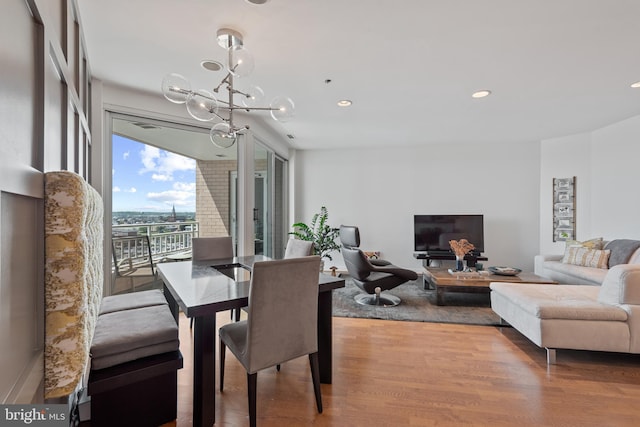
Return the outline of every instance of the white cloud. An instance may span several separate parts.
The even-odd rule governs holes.
[[[120,187],[116,186],[112,188],[112,192],[116,193],[119,192],[132,193],[136,193],[137,191],[138,190],[134,187],[131,187],[127,189],[121,189]]]
[[[192,159],[173,153],[167,152],[151,146],[145,145],[144,149],[140,152],[141,160],[143,167],[138,173],[143,174],[148,172],[152,172],[152,179],[158,181],[168,181],[173,180],[173,173],[180,171],[191,171],[195,169],[196,161]]]
[[[131,152],[127,151],[123,153],[123,159],[126,160],[127,160],[130,155],[130,153]]]
[[[164,182],[173,180],[173,179],[172,175],[168,174],[161,174],[153,173],[151,177],[153,181],[159,181]]]
[[[171,190],[168,190],[160,192],[151,192],[147,194],[147,198],[152,201],[162,203],[168,206],[189,207],[193,207],[195,199],[195,183],[175,182]]]
[[[188,206],[193,204],[194,192],[171,190],[160,192],[152,192],[147,194],[147,198],[153,201],[163,203],[169,206],[173,205],[178,206]]]
[[[194,193],[196,187],[195,182],[191,183],[179,182],[173,183],[173,187],[175,190],[182,191],[190,192]]]

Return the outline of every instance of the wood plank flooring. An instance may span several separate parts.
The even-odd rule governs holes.
[[[307,357],[284,364],[279,374],[274,367],[258,374],[258,426],[264,426],[438,426],[598,426],[640,426],[640,355],[558,350],[556,366],[547,367],[544,350],[532,344],[515,330],[507,328],[361,319],[334,318],[334,376],[332,385],[322,385],[324,412],[317,414]],[[248,426],[246,373],[230,352],[226,362],[225,391],[216,395],[216,426]],[[168,425],[191,426],[192,366],[192,339],[188,319],[180,315],[180,336],[185,365],[178,377],[178,420]],[[229,312],[218,314],[218,326],[229,321]]]

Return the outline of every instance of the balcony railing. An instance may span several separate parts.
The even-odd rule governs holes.
[[[186,222],[156,223],[144,223],[120,225],[112,225],[112,235],[115,237],[122,237],[149,236],[149,241],[151,253],[154,262],[161,262],[172,255],[190,252],[192,247],[192,238],[198,237],[199,231],[199,223],[196,221],[184,221]],[[135,249],[130,245],[126,245],[114,244],[115,259],[121,260],[130,258],[132,263],[145,262],[146,252]]]

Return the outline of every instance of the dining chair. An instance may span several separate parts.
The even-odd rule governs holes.
[[[227,347],[233,353],[247,372],[248,402],[250,425],[255,427],[257,415],[257,373],[262,370],[308,354],[317,410],[322,414],[322,402],[319,375],[317,331],[319,255],[307,257],[258,262],[253,267],[250,287],[247,319],[222,326],[219,330],[220,348],[220,392],[224,391],[224,378],[225,356]]]
[[[308,256],[312,255],[314,250],[314,246],[312,241],[308,241],[292,238],[288,240],[286,247],[284,255],[284,259],[288,259]],[[276,367],[279,372],[281,368],[281,365],[279,363]]]
[[[112,248],[112,254],[114,266],[114,280],[112,286],[112,293],[115,294],[126,292],[135,292],[137,288],[150,289],[158,287],[159,282],[151,249],[150,240],[148,235],[141,235],[139,236],[113,236],[111,240]]]
[[[230,236],[223,236],[221,237],[204,237],[192,238],[192,257],[193,261],[232,258],[234,255],[232,237]],[[240,310],[231,310],[231,316],[237,320],[239,319]],[[219,270],[224,274],[234,279],[232,272]],[[194,327],[193,326],[194,317],[190,319],[190,328]]]
[[[313,242],[304,240],[297,239],[293,239],[293,238],[288,240],[285,250],[284,257],[286,259],[308,256],[313,254]]]
[[[192,259],[197,260],[216,259],[233,258],[234,255],[233,250],[233,245],[231,236],[224,236],[222,237],[201,237],[192,239]]]

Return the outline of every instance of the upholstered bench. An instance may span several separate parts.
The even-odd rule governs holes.
[[[45,173],[45,303],[46,307],[44,397],[55,402],[68,401],[70,409],[69,420],[78,407],[80,421],[87,421],[91,407],[91,426],[155,426],[175,420],[177,413],[177,371],[183,365],[179,347],[177,324],[162,292],[157,290],[114,296],[103,297],[104,278],[103,271],[103,228],[104,214],[101,196],[81,176],[67,170]],[[87,391],[91,398],[89,407],[86,397]]]
[[[90,350],[90,368],[88,384],[88,393],[91,398],[91,426],[131,425],[136,426],[155,426],[174,420],[177,414],[177,370],[182,368],[182,357],[179,350],[178,327],[161,291],[155,290],[108,297],[103,299]]]

